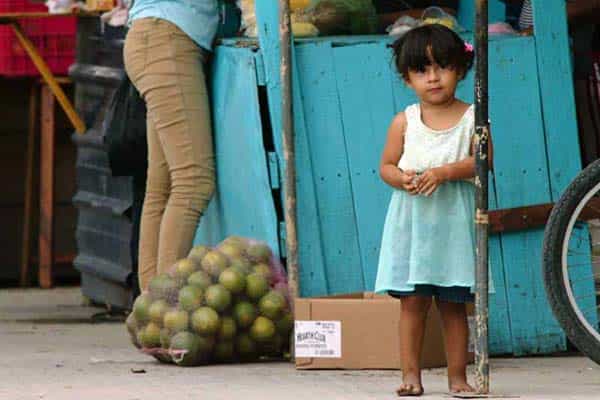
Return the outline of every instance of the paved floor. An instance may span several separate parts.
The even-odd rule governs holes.
[[[297,371],[288,363],[279,363],[183,368],[161,365],[137,351],[131,346],[123,325],[115,322],[93,322],[92,316],[102,310],[83,306],[81,297],[77,289],[61,289],[50,291],[34,291],[0,290],[0,399],[14,400],[27,399],[119,400],[226,399],[262,400],[357,399],[394,399],[393,390],[399,379],[399,371]],[[600,367],[581,357],[541,357],[518,359],[492,359],[492,386],[494,393],[516,396],[523,399],[600,399]],[[424,371],[425,399],[446,399],[444,369]]]

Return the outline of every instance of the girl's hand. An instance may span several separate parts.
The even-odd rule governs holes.
[[[407,191],[410,195],[417,195],[416,178],[416,171],[412,170],[408,170],[406,171],[401,171],[402,176],[401,177],[401,185],[400,189]]]
[[[433,168],[427,170],[417,178],[416,183],[416,192],[419,194],[429,196],[443,183],[445,182],[445,178],[443,172],[440,168]]]

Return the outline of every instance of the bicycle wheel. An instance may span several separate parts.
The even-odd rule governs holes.
[[[546,227],[543,248],[543,268],[544,282],[548,299],[555,316],[570,340],[583,353],[600,365],[600,328],[598,323],[600,276],[600,159],[582,171],[569,186],[553,208]]]

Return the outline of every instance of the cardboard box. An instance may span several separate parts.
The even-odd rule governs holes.
[[[401,369],[400,348],[400,322],[401,308],[400,301],[387,296],[381,296],[366,292],[320,298],[301,298],[295,300],[296,328],[296,369]],[[428,316],[421,363],[422,368],[442,367],[446,365],[441,322],[436,309],[432,307]],[[317,323],[308,323],[304,321],[322,321]],[[310,353],[313,357],[301,357]]]

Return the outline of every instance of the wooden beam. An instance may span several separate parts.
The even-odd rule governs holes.
[[[75,110],[74,107],[62,89],[46,63],[41,56],[34,45],[25,34],[17,21],[11,23],[13,30],[19,41],[53,93],[56,97],[62,108],[74,127],[77,133],[82,134],[85,132],[86,128],[84,123]]]
[[[54,98],[48,86],[44,85],[41,90],[41,119],[40,160],[40,210],[39,233],[39,283],[41,288],[50,288],[52,284],[53,242],[54,202],[54,152],[55,148],[54,125]]]
[[[33,212],[34,168],[34,164],[36,141],[37,106],[38,98],[37,91],[39,86],[34,82],[31,87],[30,92],[29,110],[28,133],[26,153],[26,163],[25,167],[26,173],[25,187],[24,210],[21,265],[19,282],[21,287],[29,286],[29,268],[31,260],[30,251],[32,212]]]
[[[553,203],[544,204],[507,209],[495,210],[489,212],[489,224],[491,233],[496,233],[518,231],[546,226],[545,225],[554,206]],[[600,198],[593,198],[586,205],[582,211],[578,219],[580,221],[588,221],[594,219],[600,219]]]

